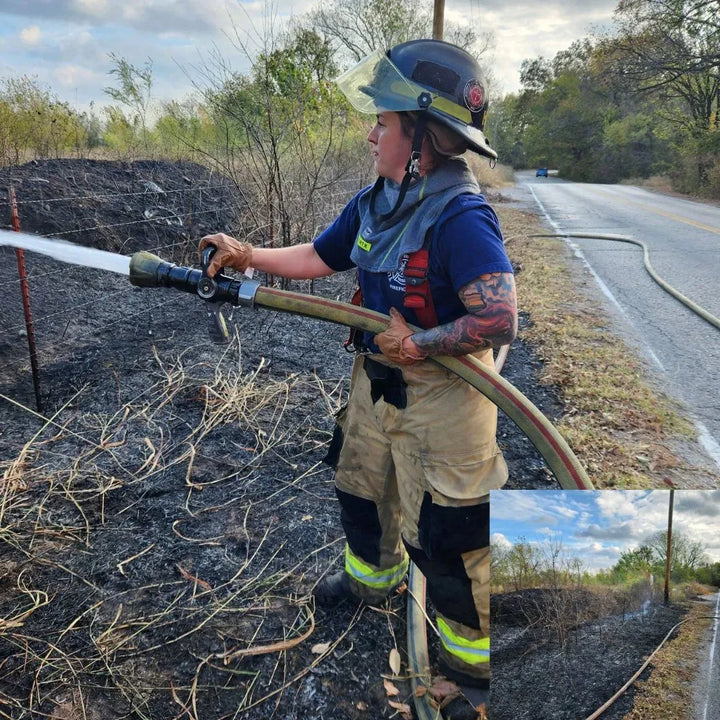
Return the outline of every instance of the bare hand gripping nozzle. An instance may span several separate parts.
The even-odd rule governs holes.
[[[136,252],[131,258],[129,277],[131,284],[140,287],[171,287],[192,294],[196,294],[206,301],[208,317],[210,323],[209,332],[213,342],[225,344],[229,342],[229,334],[221,305],[228,303],[234,306],[253,307],[255,295],[260,283],[251,279],[238,280],[218,272],[212,279],[207,274],[207,267],[216,248],[208,245],[202,252],[201,259],[202,269],[195,269],[170,263],[147,251]]]

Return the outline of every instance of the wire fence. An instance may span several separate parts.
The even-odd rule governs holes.
[[[142,163],[138,168],[117,163],[55,161],[51,163],[0,170],[0,228],[12,229],[9,193],[2,186],[15,188],[21,230],[25,233],[63,240],[127,256],[142,249],[179,264],[197,265],[197,242],[205,233],[222,232],[237,235],[257,245],[275,244],[273,216],[251,226],[247,221],[247,197],[231,182],[198,166]],[[126,277],[60,262],[28,251],[24,253],[39,367],[76,352],[78,348],[97,346],[110,333],[146,328],[148,333],[153,333],[154,319],[166,313],[181,313],[186,299],[178,295],[147,293],[137,300]],[[26,323],[21,300],[20,279],[12,248],[0,246],[0,295],[4,298],[0,315],[0,356],[4,370],[0,372],[0,384],[14,385],[29,369]],[[362,183],[361,177],[350,177],[324,189],[319,199],[315,198],[309,233],[297,241],[308,241],[330,223]],[[115,318],[108,320],[108,307],[118,307]],[[293,184],[288,182],[287,193],[292,193]],[[312,285],[299,288],[312,291]]]

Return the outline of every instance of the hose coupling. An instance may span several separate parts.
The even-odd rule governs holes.
[[[261,285],[259,281],[251,279],[246,279],[241,281],[241,283],[237,293],[237,306],[253,308],[255,304],[255,296],[259,287]]]

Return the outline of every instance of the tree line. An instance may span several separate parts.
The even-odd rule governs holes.
[[[542,543],[532,543],[523,538],[510,545],[500,545],[493,543],[491,549],[491,572],[492,584],[496,589],[517,591],[532,588],[577,588],[590,585],[629,586],[652,577],[658,585],[662,584],[666,571],[667,549],[667,531],[659,531],[645,539],[639,546],[622,551],[618,560],[611,568],[590,573],[584,558],[569,555],[559,540],[548,540]],[[676,531],[672,536],[670,552],[670,579],[672,584],[697,583],[720,587],[720,562],[709,561],[703,544],[682,533]]]
[[[370,51],[431,33],[432,20],[429,3],[418,0],[335,0],[320,5],[282,30],[264,29],[261,49],[250,49],[236,30],[235,47],[250,61],[248,72],[233,71],[223,57],[211,54],[196,72],[192,97],[158,104],[152,98],[152,60],[139,67],[111,54],[110,84],[105,90],[111,104],[99,111],[77,112],[30,77],[0,80],[0,163],[11,164],[31,158],[102,151],[124,157],[149,156],[206,161],[232,173],[245,164],[270,204],[277,203],[290,191],[284,179],[292,179],[298,194],[330,181],[343,168],[362,165],[367,119],[359,118],[332,87],[332,78]],[[485,68],[492,95],[487,132],[503,163],[516,168],[553,167],[564,177],[579,181],[609,182],[667,176],[677,190],[720,197],[720,0],[619,0],[611,33],[578,40],[551,59],[539,57],[522,62],[520,91],[497,99],[492,91],[492,33],[479,34],[471,27],[446,25],[445,38],[473,52]]]
[[[522,62],[520,92],[505,96],[495,107],[490,131],[501,157],[515,167],[555,167],[563,177],[579,181],[608,182],[648,178],[657,175],[667,176],[678,191],[720,197],[720,0],[620,0],[615,13],[614,32],[577,41],[551,59],[540,57]]]
[[[234,27],[227,33],[238,55],[245,58],[250,69],[242,73],[232,68],[226,58],[212,51],[192,73],[194,91],[189,98],[157,104],[153,98],[153,64],[150,58],[141,66],[111,54],[110,84],[104,90],[111,103],[100,111],[77,112],[30,78],[0,81],[0,164],[16,164],[29,159],[69,155],[134,159],[139,157],[197,161],[209,166],[234,180],[244,199],[242,226],[235,230],[260,245],[280,246],[311,239],[369,178],[371,169],[365,141],[369,125],[367,116],[358,116],[332,82],[341,71],[375,49],[431,34],[432,16],[425,0],[334,0],[318,7],[286,28],[267,26],[258,35],[262,46],[249,48],[246,31]],[[492,38],[477,34],[472,28],[447,27],[448,39],[482,54]]]
[[[227,59],[214,52],[206,56],[200,67],[193,70],[194,91],[190,98],[157,103],[152,99],[153,64],[150,58],[140,67],[112,53],[109,57],[111,84],[103,90],[112,102],[100,110],[77,111],[32,77],[0,79],[0,164],[14,164],[30,156],[41,158],[70,153],[82,154],[100,148],[116,153],[175,156],[202,155],[208,144],[258,142],[260,132],[280,132],[279,145],[297,144],[303,135],[336,132],[339,122],[328,122],[339,103],[331,82],[340,72],[374,50],[393,46],[407,39],[432,35],[432,12],[426,0],[337,0],[321,4],[283,29],[272,24],[254,32],[260,39],[260,47],[248,45],[246,31],[233,26],[228,33],[234,48],[251,66],[245,73],[232,70]],[[493,42],[491,34],[478,34],[473,28],[448,24],[446,30],[447,39],[481,56]],[[344,105],[341,120],[353,124],[352,111]],[[294,124],[301,132],[286,132]]]

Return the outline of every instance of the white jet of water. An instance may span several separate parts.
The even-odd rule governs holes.
[[[124,275],[129,275],[129,269],[130,257],[96,249],[82,246],[62,240],[41,237],[25,233],[4,230],[0,230],[0,246],[9,246],[43,254],[63,262],[91,267]]]

